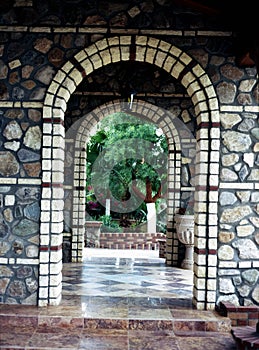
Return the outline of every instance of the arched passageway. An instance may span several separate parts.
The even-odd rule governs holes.
[[[168,251],[166,259],[169,266],[176,266],[178,259],[178,240],[175,236],[173,228],[173,216],[180,206],[180,194],[184,191],[181,185],[181,174],[182,156],[190,159],[195,154],[196,148],[196,140],[185,124],[170,112],[146,102],[136,100],[129,110],[129,104],[126,102],[114,101],[101,106],[97,108],[90,113],[78,120],[66,134],[66,141],[67,145],[65,155],[74,161],[73,168],[68,161],[65,170],[66,198],[70,198],[70,203],[76,203],[78,198],[80,198],[79,206],[80,204],[79,212],[84,214],[85,210],[86,176],[85,170],[86,166],[86,145],[89,140],[90,136],[96,129],[97,124],[109,115],[125,111],[132,116],[139,118],[143,118],[162,130],[168,141],[168,160],[167,179],[169,189],[166,194],[167,206],[167,239]],[[73,207],[71,213],[68,212],[69,222],[67,226],[72,229],[72,233],[73,241],[80,243],[72,247],[72,261],[76,262],[80,262],[82,257],[82,243],[84,235],[84,227],[80,226],[79,216],[77,208]],[[185,187],[185,192],[192,192],[194,187]],[[102,181],[103,175],[102,170],[100,173],[100,181]],[[74,172],[74,167],[80,168],[80,171]],[[136,140],[136,150],[139,154],[138,144]],[[181,138],[180,134],[184,134],[186,138]],[[78,188],[79,183],[83,185]]]
[[[218,190],[219,130],[219,119],[217,98],[213,87],[208,77],[200,65],[195,62],[192,58],[175,46],[160,40],[143,36],[122,36],[101,40],[76,54],[73,60],[68,62],[62,67],[54,78],[48,90],[44,104],[43,115],[44,122],[43,129],[43,145],[48,146],[42,150],[43,175],[41,213],[39,299],[39,305],[57,304],[61,301],[63,209],[65,143],[64,116],[68,100],[85,76],[105,65],[122,61],[133,61],[146,62],[164,69],[184,86],[193,104],[197,118],[195,180],[195,210],[197,214],[195,222],[194,286],[193,299],[194,305],[199,309],[214,309],[216,300],[217,249],[217,212]],[[82,122],[75,141],[75,153],[72,234],[72,241],[73,261],[80,261],[83,241],[84,223],[84,203],[85,197],[83,164],[85,157],[85,144],[89,128],[103,117],[104,113],[101,109],[93,114],[92,119]],[[147,114],[153,122],[158,123],[169,138],[169,162],[177,169],[181,168],[180,155],[180,140],[169,116],[165,115],[161,116],[157,115],[156,107],[137,103],[138,113]],[[170,175],[168,182],[168,227],[167,244],[169,253],[167,259],[167,264],[173,264],[176,245],[172,227],[172,219],[179,197],[179,189],[176,184],[181,184],[178,180],[180,171]],[[52,164],[51,168],[43,166],[45,160]],[[116,103],[111,104],[112,110],[116,109]],[[110,112],[105,107],[105,114]],[[50,146],[53,152],[48,152]]]

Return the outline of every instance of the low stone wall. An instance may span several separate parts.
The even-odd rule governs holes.
[[[161,233],[153,233],[131,232],[125,232],[121,233],[100,233],[100,243],[99,248],[118,249],[132,249],[153,250],[158,250],[159,246],[158,239],[166,237]]]
[[[237,306],[229,302],[220,302],[219,306],[217,307],[217,311],[218,311],[220,315],[230,318],[232,327],[236,327],[245,326],[255,327],[256,326],[258,321],[259,321],[259,307],[254,305],[246,306]]]

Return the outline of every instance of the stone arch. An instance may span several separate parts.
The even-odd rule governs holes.
[[[62,290],[62,247],[63,209],[64,203],[63,198],[65,137],[64,122],[64,115],[69,98],[83,79],[95,70],[107,64],[122,61],[133,61],[146,62],[157,66],[169,73],[183,85],[192,101],[197,119],[197,132],[196,136],[197,146],[196,164],[195,207],[198,214],[195,221],[194,287],[193,300],[197,309],[214,309],[216,300],[217,256],[217,231],[218,173],[220,125],[219,119],[218,102],[214,88],[208,76],[200,65],[181,49],[165,41],[155,38],[143,36],[120,36],[103,39],[82,50],[60,68],[49,87],[45,98],[43,111],[42,183],[40,245],[39,307],[49,304],[56,305],[60,303]],[[83,224],[84,219],[78,209],[79,226]],[[74,184],[80,189],[80,182]]]
[[[80,171],[69,171],[74,175],[68,187],[72,193],[72,201],[74,205],[71,222],[72,235],[74,244],[72,248],[72,262],[81,262],[82,256],[82,244],[85,231],[84,222],[80,220],[78,213],[84,214],[85,208],[85,194],[86,190],[85,186],[86,180],[85,166],[86,162],[86,145],[89,140],[91,129],[107,116],[117,112],[126,111],[127,113],[137,117],[143,117],[163,130],[163,132],[168,141],[168,181],[171,185],[171,191],[168,191],[167,198],[167,214],[168,220],[167,229],[170,233],[168,236],[168,246],[177,248],[178,244],[178,239],[172,234],[173,228],[173,217],[176,209],[179,208],[180,200],[179,195],[180,191],[181,143],[178,129],[183,129],[182,124],[172,113],[149,103],[140,100],[133,103],[130,110],[127,103],[119,100],[110,102],[98,107],[94,110],[73,124],[71,132],[66,134],[66,139],[70,147],[73,143],[74,161],[74,167],[80,166]],[[167,265],[174,265],[178,262],[174,260],[173,254],[167,253]],[[194,141],[190,135],[188,140],[189,144]],[[80,158],[80,164],[77,163]],[[77,186],[80,182],[80,187]]]

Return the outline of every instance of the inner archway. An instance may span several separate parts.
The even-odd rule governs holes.
[[[197,177],[195,209],[197,213],[195,229],[195,260],[194,305],[200,309],[215,308],[216,292],[214,287],[216,279],[216,259],[215,233],[217,229],[217,196],[218,184],[214,180],[217,170],[213,163],[218,161],[219,153],[219,123],[218,106],[215,91],[208,77],[200,65],[185,53],[173,45],[155,38],[122,36],[101,40],[75,55],[73,62],[67,62],[55,77],[47,93],[44,105],[43,141],[57,150],[50,155],[43,147],[42,159],[52,163],[51,169],[43,169],[42,217],[48,219],[42,221],[41,228],[39,305],[58,304],[61,298],[62,244],[62,234],[63,210],[57,205],[62,196],[64,169],[63,163],[65,146],[63,121],[67,103],[71,95],[86,75],[102,66],[113,62],[133,60],[150,63],[162,68],[182,83],[191,99],[196,112],[198,129],[196,137],[197,142],[196,155],[196,171]],[[74,184],[78,191],[78,197],[72,208],[78,215],[78,224],[76,235],[73,234],[73,245],[79,253],[79,247],[82,241],[84,219],[80,201],[84,198],[79,169],[76,167]],[[82,146],[78,137],[75,152],[78,159],[84,156]],[[177,166],[179,155],[173,154]],[[166,123],[170,124],[170,118],[165,119]],[[57,159],[60,166],[57,170]],[[76,257],[80,260],[80,255]],[[212,209],[209,213],[208,208]]]
[[[103,120],[99,122],[96,134],[92,136],[87,146],[86,185],[86,222],[89,228],[86,232],[86,246],[91,247],[137,249],[145,246],[149,250],[155,248],[155,232],[166,233],[167,164],[168,152],[168,144],[167,139],[160,128],[146,119],[146,117],[133,115],[131,108],[131,102],[129,102],[129,108],[118,113],[107,115]],[[125,238],[123,243],[121,232]],[[94,220],[96,229],[92,224]]]
[[[167,245],[175,248],[175,253],[167,253],[167,265],[177,266],[178,258],[177,249],[179,243],[173,231],[173,225],[174,215],[176,211],[180,207],[181,177],[181,154],[186,157],[195,152],[196,146],[196,142],[194,138],[182,122],[171,113],[158,107],[142,101],[138,101],[133,103],[130,113],[137,116],[141,116],[146,119],[154,123],[156,122],[157,127],[162,129],[168,141],[168,156],[167,183],[171,182],[167,194]],[[79,197],[78,206],[71,213],[72,242],[78,242],[81,243],[72,247],[72,261],[78,262],[82,256],[82,244],[85,231],[84,226],[79,228],[80,224],[78,212],[85,213],[85,191],[86,175],[85,171],[86,165],[86,144],[90,136],[90,130],[95,130],[94,126],[101,120],[106,117],[107,114],[118,113],[125,110],[128,104],[123,102],[116,101],[99,107],[95,110],[79,120],[67,134],[67,138],[68,148],[65,153],[70,159],[74,159],[74,168],[82,169],[79,171],[70,171],[71,177],[65,172],[65,178],[67,189],[74,189],[71,198],[72,203],[76,203]],[[183,131],[188,138],[181,140],[180,135]],[[73,155],[68,151],[74,143],[72,150],[77,150]],[[80,190],[76,185],[80,183]],[[70,183],[67,182],[70,177]],[[189,152],[187,156],[186,152]]]

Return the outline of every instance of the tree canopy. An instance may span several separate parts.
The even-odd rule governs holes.
[[[99,124],[97,133],[92,137],[87,145],[87,188],[93,190],[93,186],[95,195],[98,193],[97,199],[99,199],[105,187],[106,193],[103,195],[107,197],[111,196],[120,203],[127,201],[132,197],[132,190],[141,203],[152,199],[157,200],[165,190],[163,180],[165,180],[167,173],[167,155],[168,147],[166,137],[155,124],[148,122],[144,119],[122,112],[118,112],[107,117]],[[97,177],[97,181],[92,180]],[[106,181],[107,186],[103,186]],[[98,191],[98,186],[102,189]]]

